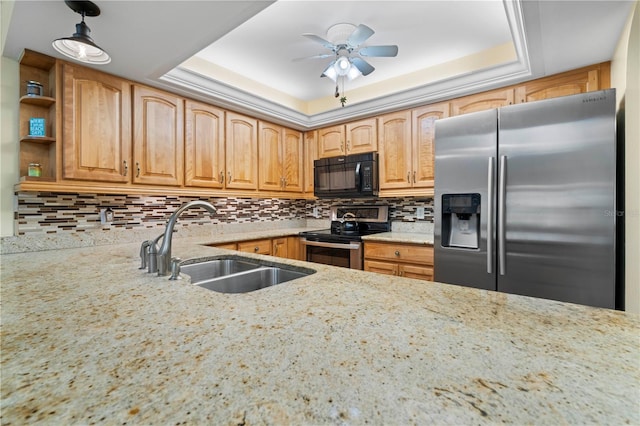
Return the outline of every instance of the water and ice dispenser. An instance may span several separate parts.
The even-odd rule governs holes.
[[[464,194],[442,194],[442,246],[449,247],[472,249],[478,249],[480,241],[480,218],[481,198],[479,193],[468,193]]]

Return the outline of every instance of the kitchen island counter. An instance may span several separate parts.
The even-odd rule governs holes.
[[[40,420],[49,424],[353,424],[470,424],[517,423],[640,424],[639,317],[621,312],[429,282],[425,282],[266,256],[245,255],[315,269],[317,274],[246,294],[221,294],[190,285],[188,279],[173,282],[139,270],[139,243],[0,255],[2,306],[1,399],[2,424],[24,424]],[[235,253],[198,244],[210,241],[175,239],[172,254],[184,259]]]

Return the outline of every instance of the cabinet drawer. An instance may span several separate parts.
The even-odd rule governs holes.
[[[217,244],[211,245],[214,247],[219,248],[232,250],[236,250],[237,248],[237,244],[233,242],[234,243],[229,243]]]
[[[365,242],[364,254],[365,259],[378,259],[399,262],[408,262],[429,265],[433,265],[433,247],[421,245],[407,244],[377,243],[379,242]]]
[[[237,245],[238,251],[269,255],[271,254],[272,247],[272,243],[271,239],[264,239],[260,240],[256,240],[240,242]]]

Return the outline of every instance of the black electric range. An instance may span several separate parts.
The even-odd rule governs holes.
[[[331,220],[330,228],[316,231],[305,231],[298,234],[310,241],[345,243],[362,240],[362,236],[391,231],[391,226],[388,215],[388,206],[384,205],[372,205],[368,206],[332,206],[330,210]]]

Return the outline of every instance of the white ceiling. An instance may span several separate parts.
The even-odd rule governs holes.
[[[474,1],[307,1],[303,0],[257,1],[131,1],[97,0],[101,16],[85,18],[94,41],[112,55],[112,63],[96,68],[133,80],[179,92],[185,95],[302,129],[448,98],[555,73],[611,59],[620,35],[634,2],[610,0]],[[395,44],[400,48],[396,58],[365,58],[377,69],[371,74],[346,83],[347,107],[343,108],[333,96],[335,83],[319,76],[331,59],[312,59],[296,62],[291,60],[328,51],[301,34],[312,33],[325,38],[328,27],[339,22],[368,25],[376,32],[364,45]],[[61,1],[36,1],[18,0],[13,5],[11,18],[3,48],[3,55],[17,60],[24,47],[61,58],[51,45],[53,39],[70,35],[81,18]],[[512,59],[492,59],[489,52],[505,51],[504,46],[512,46]],[[11,2],[2,0],[4,13],[11,9]]]

